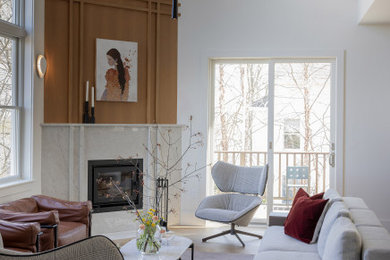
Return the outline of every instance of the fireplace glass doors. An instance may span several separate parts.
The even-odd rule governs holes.
[[[138,208],[142,208],[142,159],[132,159],[130,160],[110,160],[88,161],[88,167],[89,182],[88,189],[88,196],[92,203],[95,212],[102,212],[120,210],[129,209],[128,203],[123,199],[121,194],[113,184],[113,183],[129,196]]]

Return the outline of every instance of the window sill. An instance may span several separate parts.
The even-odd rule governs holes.
[[[10,181],[8,182],[0,183],[0,189],[8,188],[21,185],[32,183],[35,181],[31,180],[28,180],[18,179],[16,180]]]

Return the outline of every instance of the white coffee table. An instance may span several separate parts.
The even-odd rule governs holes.
[[[159,254],[155,255],[142,255],[136,247],[136,239],[134,239],[124,245],[120,250],[125,260],[136,259],[149,260],[174,260],[181,259],[181,257],[188,248],[191,248],[191,259],[193,260],[194,250],[194,245],[192,240],[185,237],[179,236],[173,236],[169,241],[168,245],[163,245],[160,249]]]

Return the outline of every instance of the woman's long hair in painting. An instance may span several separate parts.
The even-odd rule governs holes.
[[[121,94],[125,93],[124,92],[126,81],[125,77],[125,73],[124,66],[122,61],[120,52],[117,49],[113,48],[106,53],[106,54],[110,56],[115,60],[117,64],[116,65],[118,73],[118,79],[121,90]]]

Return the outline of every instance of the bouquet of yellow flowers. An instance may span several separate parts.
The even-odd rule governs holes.
[[[137,217],[140,223],[138,232],[137,237],[137,247],[142,253],[153,254],[158,252],[161,246],[161,235],[164,231],[159,228],[160,218],[156,215],[156,211],[153,209],[148,210],[150,211],[145,212],[137,210]]]
[[[161,246],[161,233],[166,232],[160,228],[159,224],[161,220],[156,214],[156,209],[150,209],[145,213],[141,210],[137,210],[136,206],[125,191],[124,193],[121,188],[119,188],[111,179],[111,182],[121,195],[123,199],[127,201],[130,206],[136,211],[137,219],[140,223],[139,228],[137,235],[137,247],[142,253],[149,254],[154,254],[158,253]]]

